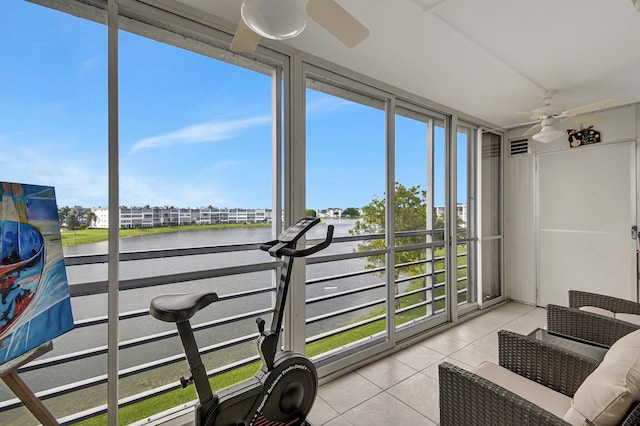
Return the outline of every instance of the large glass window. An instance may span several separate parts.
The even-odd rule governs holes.
[[[198,313],[193,322],[207,371],[212,372],[216,390],[251,376],[257,369],[255,317],[271,318],[274,266],[269,255],[257,249],[258,243],[271,240],[282,210],[273,206],[275,155],[279,155],[273,122],[276,100],[275,67],[237,58],[234,65],[212,58],[217,50],[199,42],[129,20],[128,29],[154,35],[154,39],[123,31],[119,35],[119,223],[109,223],[107,172],[107,29],[102,25],[24,2],[11,0],[0,18],[2,39],[16,41],[0,45],[0,51],[10,66],[0,68],[2,91],[0,110],[4,117],[0,140],[5,147],[2,161],[5,180],[55,186],[60,211],[67,264],[76,329],[55,340],[54,350],[38,360],[61,356],[52,367],[22,374],[36,392],[68,385],[73,389],[45,402],[55,416],[100,415],[107,400],[106,315],[107,229],[120,227],[119,304],[119,398],[146,399],[150,394],[172,392],[144,405],[133,404],[120,410],[120,422],[128,423],[195,399],[194,391],[177,389],[180,375],[189,376],[175,325],[159,321],[145,314],[153,297],[165,293],[216,291],[220,298],[215,306]],[[25,408],[1,412],[3,423],[28,424],[34,419]],[[0,398],[11,401],[13,394],[0,384]],[[83,387],[73,390],[83,380]]]
[[[307,353],[313,357],[368,338],[386,331],[385,236],[385,118],[384,103],[357,93],[308,78],[306,94],[306,192],[307,208],[325,222],[335,226],[334,243],[320,255],[339,254],[348,256],[341,260],[314,264],[310,261],[307,267]]]
[[[25,1],[9,0],[3,2],[0,17],[0,55],[3,59],[0,69],[0,147],[3,153],[0,157],[1,181],[54,187],[58,206],[65,256],[70,255],[69,239],[80,238],[91,220],[90,207],[107,206],[107,30],[105,26],[42,7]],[[80,382],[106,373],[106,358],[102,353],[90,358],[46,367],[46,375],[41,370],[20,372],[21,376],[35,393]],[[79,327],[55,339],[53,350],[38,358],[38,362],[46,362],[63,355],[106,345],[106,325],[91,328]],[[56,415],[61,417],[105,401],[105,386],[97,385],[93,390],[75,391],[48,399],[45,404]],[[7,409],[16,396],[1,381],[0,398],[5,408],[0,412],[1,424],[33,425],[37,421],[25,407]],[[72,298],[72,310],[76,323],[106,314],[106,305],[89,296],[84,298]],[[78,267],[67,267],[67,276],[72,288],[86,279]],[[106,280],[106,266],[100,265],[93,268],[93,281]]]
[[[128,32],[120,32],[120,121],[120,195],[121,213],[131,215],[120,223],[123,231],[138,231],[140,236],[120,239],[120,251],[124,253],[197,248],[201,254],[188,256],[165,256],[158,258],[121,262],[120,280],[150,280],[167,281],[168,276],[229,268],[238,268],[237,272],[217,278],[177,280],[160,289],[156,287],[121,291],[120,310],[125,313],[147,308],[152,298],[161,293],[216,291],[220,300],[197,314],[192,323],[197,341],[204,350],[203,360],[207,370],[225,370],[227,366],[257,356],[255,341],[257,311],[269,322],[272,299],[270,292],[254,293],[272,287],[272,271],[242,273],[243,266],[270,261],[270,256],[258,250],[221,250],[223,246],[270,241],[275,213],[272,205],[273,181],[273,68],[255,65],[249,69]],[[134,395],[174,382],[187,367],[183,359],[166,366],[124,378],[120,382],[120,398]],[[179,339],[175,338],[121,350],[120,368],[131,368],[160,359],[179,356],[183,350]],[[146,317],[121,320],[120,339],[126,342],[152,334],[175,330],[175,325]],[[256,372],[255,363],[230,381],[218,381],[218,387],[225,387]],[[161,34],[161,39],[172,40],[171,34]]]

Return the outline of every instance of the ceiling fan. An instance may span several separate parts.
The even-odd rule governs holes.
[[[255,51],[261,37],[279,40],[292,38],[300,34],[304,30],[308,17],[317,23],[334,36],[345,45],[350,48],[355,46],[364,40],[369,34],[369,30],[343,8],[334,0],[309,0],[306,6],[306,13],[303,9],[304,0],[244,0],[241,7],[241,17],[231,45],[231,50],[235,52],[251,52]]]
[[[565,110],[563,105],[552,104],[551,101],[556,92],[554,90],[550,90],[541,95],[546,105],[527,112],[519,112],[518,114],[529,116],[533,121],[518,124],[507,127],[512,128],[534,123],[522,136],[528,136],[533,135],[531,139],[544,143],[550,143],[563,136],[566,133],[553,127],[556,121],[568,121],[581,122],[585,120],[581,115],[586,114],[604,109],[622,105],[622,101],[615,99],[609,99],[586,105]],[[598,116],[592,115],[587,119],[591,122],[601,122],[607,118],[604,116]]]

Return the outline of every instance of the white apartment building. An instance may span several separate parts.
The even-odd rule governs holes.
[[[338,208],[328,208],[330,209],[323,210],[319,210],[315,213],[317,213],[317,217],[322,218],[341,218],[342,216],[343,210]]]
[[[244,223],[259,223],[272,221],[272,209],[206,208],[191,209],[187,208],[161,208],[157,207],[147,208],[140,208],[136,207],[130,208],[121,207],[119,211],[120,221],[120,228],[151,227],[157,227],[170,225],[179,226],[193,224]],[[108,208],[93,209],[95,216],[91,226],[98,228],[109,228]]]

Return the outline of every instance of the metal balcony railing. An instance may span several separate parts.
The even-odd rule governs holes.
[[[385,267],[359,269],[331,274],[332,266],[355,261],[365,263],[367,257],[384,255],[386,250],[366,252],[349,252],[314,256],[307,259],[307,265],[325,265],[325,273],[320,277],[307,280],[308,293],[318,293],[307,298],[308,313],[314,311],[314,306],[333,305],[331,310],[317,309],[316,315],[307,315],[307,327],[317,326],[317,331],[307,338],[307,345],[386,319],[386,313],[378,309],[385,306],[386,283],[384,277]],[[236,300],[241,302],[245,310],[193,324],[196,333],[208,331],[231,325],[235,326],[259,316],[269,316],[273,310],[271,305],[255,309],[247,309],[249,297],[270,296],[275,290],[271,283],[271,275],[281,264],[280,260],[169,274],[120,280],[121,291],[155,288],[178,283],[200,282],[220,277],[243,276],[256,273],[269,275],[264,284],[251,289],[221,294],[213,307]],[[443,263],[444,256],[431,258],[393,266],[397,268],[421,267],[426,271],[429,263],[431,271],[397,278],[396,285],[432,278],[430,285],[401,292],[395,296],[396,301],[412,296],[429,294],[416,303],[396,309],[395,315],[430,306],[432,314],[442,311],[433,307],[445,298],[444,291],[436,295],[447,283],[437,277],[443,275],[444,269],[434,269],[436,264]],[[181,349],[172,354],[124,368],[119,371],[119,379],[135,378],[160,368],[169,368],[176,373],[164,383],[154,385],[144,390],[121,398],[119,405],[123,407],[179,389],[178,370],[187,363]],[[171,259],[187,256],[208,256],[235,252],[246,253],[258,250],[260,243],[122,253],[119,257],[121,262],[133,262],[157,259]],[[107,354],[107,345],[96,345],[39,359],[19,369],[19,373],[45,375],[58,369],[74,368],[74,364]],[[43,401],[72,396],[77,392],[106,385],[107,374],[97,374],[72,383],[50,386],[35,393]],[[180,341],[174,328],[120,341],[119,350],[131,350],[148,351],[147,345]],[[71,409],[50,406],[54,414],[65,411],[59,420],[63,424],[72,424],[107,412],[106,404],[97,403],[92,406],[78,406]],[[234,337],[201,347],[202,355],[216,354],[226,350],[235,350],[254,341],[258,336],[257,332],[246,332],[239,328]],[[71,285],[70,290],[73,299],[104,294],[107,290],[107,280],[95,280]],[[257,361],[258,357],[253,348],[253,354],[237,357],[208,371],[211,377]],[[68,268],[107,263],[107,255],[66,256],[65,260]],[[107,316],[98,316],[76,320],[74,330],[104,328],[108,321]],[[120,321],[139,321],[149,316],[147,307],[123,312],[119,316]],[[0,416],[5,417],[23,404],[17,398],[11,398],[0,402]],[[345,243],[353,244],[368,239],[384,238],[384,235],[334,237],[334,245]],[[360,280],[357,286],[325,294],[316,289],[328,284],[336,287],[351,280]],[[401,247],[396,250],[414,250],[437,249],[444,246],[442,241]],[[366,311],[371,313],[345,322],[339,318]],[[406,233],[412,235],[427,235],[429,231]],[[157,294],[168,292],[159,288]],[[457,269],[464,269],[467,265],[459,265]]]

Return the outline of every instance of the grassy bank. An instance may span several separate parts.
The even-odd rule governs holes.
[[[262,227],[270,227],[271,223],[254,223],[250,224],[226,224],[204,225],[193,225],[171,226],[148,228],[120,229],[120,238],[124,238],[140,236],[167,233],[197,231],[213,229],[243,228]],[[103,242],[108,240],[108,229],[103,229],[89,228],[91,229],[73,230],[65,230],[61,233],[63,246],[74,246],[93,243]]]

